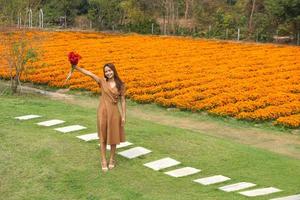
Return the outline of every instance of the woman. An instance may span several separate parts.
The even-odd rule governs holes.
[[[104,65],[103,70],[104,78],[99,77],[89,71],[74,65],[72,67],[82,73],[94,79],[98,84],[102,91],[102,94],[100,98],[100,103],[98,107],[97,116],[97,122],[98,134],[101,145],[101,159],[102,171],[106,172],[108,169],[113,169],[115,166],[115,159],[116,145],[121,142],[125,142],[125,134],[124,129],[126,113],[125,90],[125,85],[119,77],[115,67],[113,63],[108,63]],[[106,145],[111,145],[109,164],[107,169],[106,150]],[[121,101],[121,115],[120,113],[118,105],[119,98]]]

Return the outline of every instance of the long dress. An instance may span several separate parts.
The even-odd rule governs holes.
[[[101,92],[100,103],[98,107],[97,116],[97,124],[98,134],[100,141],[105,143],[109,145],[114,144],[118,144],[121,142],[125,142],[125,133],[124,128],[121,124],[121,117],[120,112],[118,106],[118,101],[120,97],[125,95],[125,86],[123,86],[120,92],[118,90],[116,86],[112,88],[106,80],[105,78],[101,78],[99,86],[101,87]]]

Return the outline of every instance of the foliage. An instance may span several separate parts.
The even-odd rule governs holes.
[[[37,62],[38,55],[37,48],[33,47],[33,41],[27,37],[25,32],[17,33],[8,32],[5,40],[2,44],[4,48],[1,53],[6,61],[6,66],[9,72],[9,77],[11,81],[11,88],[13,93],[17,93],[17,89],[20,84],[20,78],[33,70],[32,63]]]
[[[117,26],[119,21],[120,21],[121,16],[120,7],[120,0],[90,0],[89,3],[89,9],[88,14],[89,18],[93,21],[93,23],[97,28],[102,29],[112,29]]]
[[[64,25],[70,27],[74,26],[75,16],[83,16],[87,15],[93,27],[99,30],[111,30],[132,31],[140,33],[151,33],[151,27],[153,22],[156,34],[160,33],[186,35],[202,36],[232,39],[236,37],[238,27],[241,31],[242,39],[265,41],[272,41],[274,35],[293,36],[297,35],[300,30],[300,0],[228,0],[224,1],[214,0],[206,1],[194,0],[87,0],[13,0],[9,1],[5,0],[0,0],[0,5],[6,5],[0,8],[0,23],[12,25],[16,23],[18,14],[22,12],[22,17],[23,23],[27,20],[25,10],[32,7],[34,14],[34,23],[37,24],[37,12],[41,7],[44,11],[45,26],[60,25]],[[182,19],[193,21],[193,25],[188,25],[189,21],[183,24],[178,23]],[[89,27],[90,23],[86,22],[85,27]],[[211,27],[210,31],[207,29]]]

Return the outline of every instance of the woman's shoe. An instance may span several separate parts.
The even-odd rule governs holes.
[[[113,169],[115,166],[115,160],[110,160],[109,166],[108,167],[109,169]]]
[[[106,167],[102,167],[102,171],[105,172],[109,171],[108,170],[108,168]]]
[[[109,171],[108,170],[107,164],[105,165],[102,164],[104,163],[101,163],[102,167],[102,171],[105,172]]]

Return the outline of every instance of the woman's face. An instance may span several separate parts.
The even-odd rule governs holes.
[[[112,69],[106,66],[104,69],[105,76],[109,79],[113,78],[114,77],[114,73]]]

